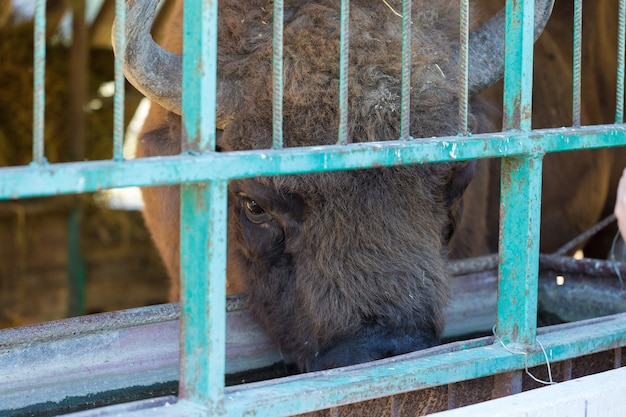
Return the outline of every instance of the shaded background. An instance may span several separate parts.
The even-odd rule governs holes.
[[[0,328],[58,319],[74,315],[122,309],[166,302],[168,287],[166,273],[143,222],[136,199],[121,203],[118,193],[104,192],[95,194],[0,201]],[[112,158],[113,116],[113,58],[110,37],[115,5],[115,0],[48,0],[46,14],[47,41],[45,78],[46,94],[45,121],[45,157],[51,163]],[[33,85],[33,0],[0,0],[0,167],[26,165],[32,161]],[[142,96],[127,84],[126,88],[125,125],[132,121]],[[169,10],[165,1],[159,21]],[[160,26],[157,22],[154,32],[157,39]],[[138,196],[136,190],[129,195]]]

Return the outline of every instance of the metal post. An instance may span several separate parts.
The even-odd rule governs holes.
[[[534,348],[536,332],[537,286],[539,255],[539,235],[541,196],[542,155],[529,155],[520,157],[502,158],[501,182],[500,233],[498,288],[497,333],[504,343],[519,350]],[[519,1],[507,0],[504,94],[504,129],[530,131],[531,125],[533,33],[534,27],[534,4],[532,0]]]

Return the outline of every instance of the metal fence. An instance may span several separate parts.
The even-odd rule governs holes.
[[[536,321],[542,162],[545,153],[626,145],[626,128],[623,124],[624,82],[624,20],[626,1],[620,1],[620,32],[616,125],[579,126],[580,65],[575,65],[574,124],[573,128],[532,130],[530,121],[534,6],[532,1],[507,1],[504,104],[504,128],[502,133],[469,135],[467,131],[466,107],[460,109],[459,135],[415,141],[409,136],[408,77],[405,81],[402,113],[402,136],[395,141],[346,145],[347,115],[342,113],[336,146],[282,149],[281,105],[282,67],[281,53],[283,1],[274,1],[275,60],[274,65],[274,150],[215,153],[215,109],[217,1],[185,0],[183,101],[184,131],[188,133],[181,155],[127,160],[122,158],[124,84],[121,58],[116,60],[116,122],[112,160],[47,164],[43,144],[43,107],[45,44],[45,0],[36,0],[35,103],[33,161],[29,166],[0,168],[0,199],[82,193],[118,187],[181,184],[181,321],[180,398],[172,404],[169,398],[116,407],[115,412],[174,415],[284,416],[341,406],[349,403],[501,373],[621,347],[626,345],[626,317],[618,316],[580,328],[571,327],[542,334],[538,345]],[[278,379],[262,383],[225,388],[226,217],[228,180],[250,177],[341,170],[393,165],[465,160],[490,157],[502,157],[501,231],[496,332],[505,345],[525,353],[513,354],[498,343],[492,345],[468,344],[465,349],[428,356],[408,356],[397,360]],[[346,50],[348,27],[348,0],[342,0],[342,49]],[[409,39],[411,1],[403,1],[405,45]],[[346,111],[346,59],[341,60],[342,109]],[[467,0],[461,1],[462,39],[467,40]],[[121,29],[125,20],[125,3],[118,0],[116,10]],[[116,42],[121,46],[125,42],[123,30],[117,30]],[[574,1],[578,19],[583,1]],[[460,101],[467,107],[467,87]],[[198,67],[205,68],[202,73],[192,70]],[[461,55],[461,61],[467,63],[467,55]],[[411,65],[405,56],[404,67]],[[521,241],[526,249],[519,251]]]

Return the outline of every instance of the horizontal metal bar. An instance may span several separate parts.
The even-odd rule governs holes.
[[[276,417],[309,412],[318,409],[323,409],[405,392],[524,368],[524,355],[510,353],[498,343],[490,343],[494,338],[483,338],[486,344],[456,351],[436,352],[442,347],[346,368],[342,368],[227,388],[225,394],[225,410],[229,416],[254,415],[258,417],[269,416]],[[542,329],[538,336],[551,363],[561,361],[626,345],[626,313],[605,318]],[[181,415],[181,407],[187,407],[186,403],[182,402],[163,407],[148,409],[135,415],[159,415],[166,416]],[[545,364],[544,353],[539,349],[526,355],[529,368]],[[107,415],[107,408],[97,410],[97,415]]]
[[[259,176],[297,174],[313,171],[325,171],[355,169],[381,166],[507,156],[619,146],[626,146],[626,125],[604,125],[567,129],[550,129],[527,132],[513,132],[409,141],[393,141],[355,144],[346,146],[315,147],[221,153],[208,153],[194,156],[184,155],[135,159],[121,162],[108,161],[77,162],[37,166],[9,167],[0,169],[0,200],[16,198],[90,192],[118,187],[165,185],[221,179],[230,179]]]
[[[123,390],[130,387],[145,387],[178,381],[179,375],[179,304],[163,305],[92,315],[16,328],[0,330],[0,415],[14,415],[17,409],[29,413],[47,403],[48,410],[54,407],[49,403],[56,403],[57,409],[90,396],[106,397],[108,392]],[[226,310],[229,331],[226,336],[226,374],[232,375],[269,366],[283,359],[273,343],[242,306],[231,307],[236,300],[229,296]],[[255,375],[247,375],[248,380]]]

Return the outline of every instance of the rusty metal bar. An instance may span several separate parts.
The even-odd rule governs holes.
[[[114,63],[114,98],[113,147],[113,160],[118,161],[123,160],[124,122],[125,79],[124,76],[124,64],[122,56],[116,56]],[[125,0],[116,0],[115,7],[115,14],[118,24],[115,25],[115,45],[117,51],[123,51],[126,40],[126,34],[125,30],[126,22],[126,4]]]
[[[348,142],[348,134],[349,130],[348,121],[348,97],[349,93],[348,88],[349,64],[349,23],[350,19],[349,11],[350,7],[349,0],[341,0],[340,29],[340,61],[339,90],[339,123],[337,145],[346,145]]]
[[[539,258],[539,236],[542,176],[542,158],[533,156],[521,158],[507,158],[502,161],[500,230],[499,247],[498,290],[497,332],[505,344],[511,344],[518,349],[534,348],[537,317],[537,286]]]
[[[412,0],[403,0],[402,5],[402,81],[401,104],[400,139],[407,140],[411,139],[410,132],[410,107],[411,85],[411,61],[412,45],[411,47],[412,35],[411,23],[412,17]]]
[[[624,82],[626,70],[626,0],[619,0],[618,21],[617,71],[616,102],[616,112],[615,123],[624,123],[624,101],[625,97],[624,90],[625,89]]]
[[[273,149],[283,149],[283,125],[282,120],[283,114],[282,110],[283,104],[283,33],[284,11],[284,4],[283,0],[275,0],[273,6],[273,38],[272,49],[273,53],[272,68],[273,75],[272,78],[273,116],[272,120],[273,132]]]
[[[292,148],[282,151],[273,150],[209,153],[191,156],[187,155],[135,159],[119,164],[108,161],[99,161],[56,164],[43,167],[16,167],[4,168],[0,180],[0,200],[5,199],[88,192],[117,187],[166,185],[215,179],[228,179],[272,175],[279,171],[284,175],[311,172],[367,168],[373,166],[433,162],[519,155],[538,151],[538,146],[546,152],[552,152],[626,145],[626,127],[619,125],[597,125],[568,129],[548,129],[529,132],[506,132],[494,135],[483,134],[466,137],[453,136],[415,141],[394,141],[356,144],[347,146],[332,146],[309,148]]]
[[[469,35],[469,0],[460,0],[460,40],[459,63],[459,134],[466,136],[468,133],[468,114],[469,92],[469,86],[468,82],[469,74],[469,69],[468,65],[469,59],[468,47]]]
[[[572,113],[572,122],[573,126],[578,127],[581,125],[581,73],[582,51],[582,12],[583,0],[574,0],[574,25],[573,58],[573,90]]]

